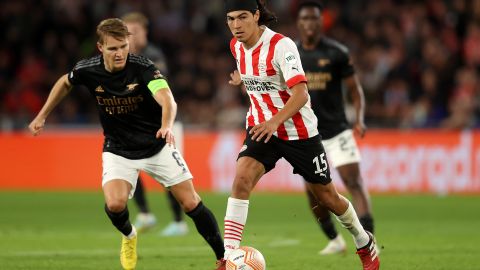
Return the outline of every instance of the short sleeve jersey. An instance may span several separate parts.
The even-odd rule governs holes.
[[[139,55],[129,54],[125,68],[120,71],[112,73],[105,70],[103,59],[101,55],[79,61],[67,77],[72,85],[85,85],[89,90],[95,101],[99,114],[105,137],[103,151],[113,153],[131,159],[140,159],[152,156],[160,151],[165,144],[165,139],[156,139],[156,133],[161,126],[162,111],[160,106],[156,101],[147,86],[150,81],[164,78],[162,74],[149,59]]]
[[[296,45],[291,39],[275,32],[266,27],[262,26],[265,30],[256,44],[251,49],[246,49],[243,44],[234,38],[230,41],[230,49],[237,63],[237,68],[250,99],[251,105],[246,118],[246,123],[247,127],[256,125],[270,119],[282,109],[289,99],[292,93],[291,88],[297,84],[307,81],[303,70],[302,65]],[[310,99],[293,117],[284,122],[273,135],[283,140],[292,140],[307,139],[312,137],[318,135],[317,124],[317,120],[310,106]]]
[[[338,134],[350,126],[346,118],[344,104],[344,99],[342,89],[342,80],[354,74],[354,69],[350,59],[348,49],[340,43],[326,37],[322,37],[314,50],[306,50],[300,45],[298,46],[300,55],[308,82],[309,91],[312,103],[312,107],[318,119],[318,129],[323,139],[328,139]]]

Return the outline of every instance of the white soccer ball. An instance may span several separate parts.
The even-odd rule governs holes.
[[[256,248],[246,246],[242,246],[232,252],[228,257],[226,263],[226,270],[265,270],[266,268],[265,260],[262,254]]]

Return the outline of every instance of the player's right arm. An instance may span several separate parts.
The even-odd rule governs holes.
[[[59,103],[70,91],[72,88],[72,86],[68,79],[67,74],[65,74],[57,80],[52,89],[44,105],[40,111],[34,119],[29,125],[29,129],[34,136],[38,135],[42,131],[45,124],[46,119],[51,112]]]

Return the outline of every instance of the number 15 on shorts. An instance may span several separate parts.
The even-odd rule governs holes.
[[[326,177],[326,172],[328,168],[328,164],[325,158],[325,153],[321,153],[320,155],[315,157],[312,162],[314,163],[316,167],[316,171],[313,173]]]

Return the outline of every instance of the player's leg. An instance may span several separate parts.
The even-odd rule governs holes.
[[[319,202],[335,215],[337,219],[351,234],[353,238],[362,262],[364,269],[374,270],[379,268],[379,260],[375,250],[375,245],[373,237],[364,230],[352,205],[347,199],[339,194],[336,189],[331,180],[329,167],[323,146],[318,136],[303,141],[283,142],[280,146],[285,158],[294,168],[294,172],[302,175],[306,182],[308,188]]]
[[[218,260],[222,259],[224,251],[223,242],[218,226],[217,222],[213,214],[203,203],[198,195],[195,191],[192,181],[192,176],[185,161],[177,149],[166,144],[159,153],[149,158],[144,160],[145,164],[143,170],[151,175],[155,179],[169,189],[187,215],[192,219],[198,231],[212,248]]]
[[[371,205],[368,191],[363,184],[363,180],[361,176],[359,167],[359,163],[352,163],[337,167],[337,169],[341,178],[352,197],[352,202],[359,217],[361,223],[365,229],[373,234],[374,232],[374,224],[373,217],[371,213]]]
[[[378,255],[375,248],[375,243],[373,235],[364,230],[352,205],[348,200],[337,192],[332,182],[327,184],[307,183],[308,187],[318,200],[328,208],[332,213],[336,215],[337,220],[351,233],[358,253],[362,261],[364,269],[373,269],[371,270],[379,269],[379,262]]]
[[[226,213],[224,220],[224,230],[225,252],[224,258],[226,259],[231,252],[239,247],[243,236],[243,232],[246,222],[248,214],[249,202],[250,193],[265,171],[264,165],[253,158],[245,156],[238,159],[236,167],[236,171],[231,194],[228,199]]]
[[[174,185],[170,187],[170,190],[177,200],[186,214],[192,219],[199,233],[212,248],[218,260],[222,258],[224,253],[223,241],[219,229],[217,222],[213,214],[201,200],[200,196],[196,193],[191,179],[189,179]]]
[[[138,177],[136,188],[134,193],[133,198],[139,210],[139,212],[135,220],[135,227],[139,232],[148,230],[155,226],[157,221],[155,215],[149,211],[149,206],[147,200],[143,183],[141,177]]]
[[[103,178],[102,183],[105,200],[105,211],[112,223],[123,235],[122,239],[121,254],[120,258],[123,269],[134,269],[137,261],[137,254],[136,250],[137,238],[135,227],[131,225],[129,218],[129,212],[127,206],[128,199],[132,197],[138,175],[138,171],[134,167],[135,161],[129,160],[120,156],[110,153],[104,152],[102,156],[103,164]]]
[[[346,244],[341,234],[339,234],[331,217],[330,211],[322,204],[318,202],[314,195],[308,190],[306,185],[306,190],[307,196],[311,210],[315,217],[323,232],[329,240],[328,244],[318,253],[321,255],[327,255],[341,253],[345,254],[346,250]]]
[[[373,223],[373,219],[371,213],[371,206],[368,191],[364,185],[361,175],[359,164],[361,160],[361,155],[351,129],[347,129],[330,139],[322,141],[326,152],[332,164],[337,170],[342,180],[352,197],[352,202],[363,226],[366,230],[373,233],[374,228]]]
[[[247,129],[246,138],[238,156],[236,167],[235,177],[233,182],[231,195],[228,199],[226,213],[224,221],[225,260],[231,252],[239,247],[243,236],[243,231],[247,220],[250,194],[253,189],[259,180],[263,175],[274,167],[276,162],[280,157],[274,145],[278,139],[273,136],[268,143],[252,141]]]
[[[181,206],[170,191],[167,191],[166,193],[170,209],[173,215],[173,221],[168,224],[166,228],[162,230],[161,235],[164,236],[179,236],[184,235],[188,233],[188,227],[186,222],[184,221],[183,216],[183,212]]]

